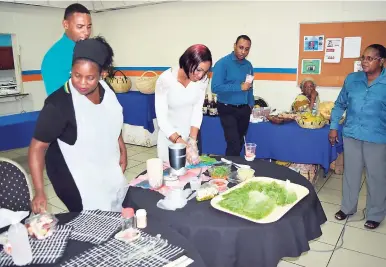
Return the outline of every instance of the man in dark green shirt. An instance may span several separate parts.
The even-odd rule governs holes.
[[[66,81],[70,78],[70,74],[75,43],[81,40],[88,39],[91,33],[91,16],[89,10],[81,4],[76,3],[71,5],[66,8],[64,15],[63,25],[65,32],[60,40],[57,41],[49,50],[44,57],[41,68],[41,71],[47,94],[49,95],[64,85]]]

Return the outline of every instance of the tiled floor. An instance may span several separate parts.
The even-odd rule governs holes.
[[[363,227],[364,221],[359,221],[362,217],[362,212],[358,212],[347,225],[344,232],[344,222],[334,220],[334,213],[339,210],[342,190],[342,176],[338,175],[332,175],[327,179],[319,179],[315,189],[317,191],[328,220],[322,227],[323,235],[319,238],[310,242],[310,246],[311,250],[296,258],[285,258],[279,263],[278,267],[365,267],[381,267],[386,266],[386,255],[385,251],[386,241],[386,222],[382,223],[378,229],[372,231],[367,230]],[[128,163],[125,175],[129,181],[146,169],[146,160],[156,156],[156,147],[149,148],[127,145]],[[49,204],[49,212],[58,213],[66,212],[66,208],[56,195],[45,173],[45,186]],[[12,159],[21,164],[29,174],[27,159],[27,148],[3,152],[0,152],[0,157],[4,157]],[[360,210],[365,207],[366,197],[366,188],[364,180],[363,182],[358,205]],[[333,249],[340,246],[343,238],[343,245],[332,253]]]

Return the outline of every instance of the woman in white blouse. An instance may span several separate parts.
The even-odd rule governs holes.
[[[155,91],[155,106],[158,124],[160,129],[159,131],[157,144],[158,156],[165,162],[169,162],[168,150],[168,146],[173,143],[184,143],[191,149],[187,149],[187,158],[188,162],[194,164],[198,163],[198,159],[192,155],[197,153],[197,135],[202,122],[202,108],[209,80],[207,75],[212,65],[212,58],[210,50],[204,45],[200,44],[196,44],[188,48],[179,59],[179,67],[174,67],[167,70],[161,74],[157,81]]]

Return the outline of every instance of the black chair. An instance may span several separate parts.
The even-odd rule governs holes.
[[[14,211],[31,211],[30,203],[32,199],[33,195],[32,188],[28,179],[28,176],[25,170],[17,163],[9,159],[5,158],[0,158],[0,208],[5,208]]]

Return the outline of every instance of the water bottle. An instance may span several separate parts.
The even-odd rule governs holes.
[[[22,223],[18,222],[13,222],[8,231],[8,239],[11,246],[11,254],[14,264],[19,266],[29,264],[32,260],[32,253],[31,246],[29,241],[27,229]]]
[[[313,105],[312,111],[312,115],[315,116],[317,115],[317,102],[315,101]]]

